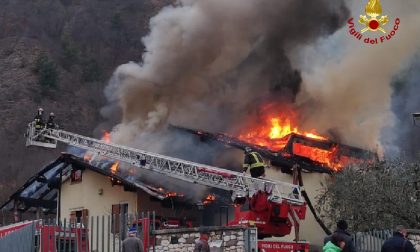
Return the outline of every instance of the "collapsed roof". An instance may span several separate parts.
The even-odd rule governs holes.
[[[172,203],[178,195],[173,193],[169,194],[163,188],[145,184],[136,179],[128,174],[125,174],[120,170],[115,171],[111,170],[113,162],[111,161],[99,163],[95,166],[88,163],[82,158],[66,153],[64,153],[54,161],[46,166],[39,172],[30,178],[14,193],[8,199],[0,208],[2,210],[25,212],[27,211],[36,212],[40,207],[46,213],[52,214],[56,213],[57,205],[58,190],[60,186],[60,177],[63,182],[69,178],[72,170],[85,170],[87,169],[105,176],[109,177],[111,182],[115,185],[123,186],[125,191],[133,191],[142,190],[154,198],[163,201],[170,197]],[[181,198],[177,200],[183,201]],[[182,203],[188,204],[186,201]]]
[[[299,165],[303,170],[311,172],[328,173],[332,173],[340,170],[348,165],[366,162],[374,162],[378,160],[377,154],[373,152],[359,148],[342,144],[326,139],[315,139],[296,133],[292,133],[279,139],[272,140],[276,148],[272,148],[244,141],[236,137],[221,133],[215,133],[194,129],[171,125],[173,129],[199,136],[201,141],[212,141],[237,148],[243,150],[247,147],[259,153],[265,158],[269,160],[271,164],[281,168],[282,172],[290,173],[294,165]]]

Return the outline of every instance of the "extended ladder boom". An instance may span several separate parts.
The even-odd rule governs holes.
[[[305,204],[299,186],[289,183],[260,179],[255,179],[237,172],[175,158],[153,153],[95,139],[56,129],[49,129],[35,130],[34,123],[28,124],[27,141],[27,146],[34,145],[44,146],[38,143],[40,138],[53,139],[94,153],[98,155],[128,163],[139,168],[145,169],[160,173],[163,175],[190,182],[218,188],[232,192],[232,198],[252,195],[258,189],[266,189],[271,190],[270,200],[279,203],[285,200],[292,204],[300,205]],[[51,145],[43,147],[56,147]]]

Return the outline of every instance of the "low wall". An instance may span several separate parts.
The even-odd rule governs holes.
[[[252,247],[256,252],[256,237],[251,234],[256,234],[256,230],[242,227],[207,227],[210,233],[209,246],[210,244],[211,251],[232,251],[243,252],[252,251]],[[154,232],[156,236],[155,251],[194,251],[195,241],[199,239],[199,228],[184,228],[182,229],[177,229],[157,230]]]

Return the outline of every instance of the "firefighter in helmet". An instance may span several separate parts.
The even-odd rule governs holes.
[[[52,111],[49,115],[49,117],[47,123],[47,128],[49,129],[53,129],[57,128],[57,126],[55,122],[54,121],[55,116],[53,112]]]
[[[244,174],[249,168],[251,176],[251,177],[255,178],[264,177],[265,175],[265,168],[266,166],[261,156],[258,152],[252,151],[251,148],[247,147],[245,149],[245,154],[243,166],[243,170]]]
[[[44,110],[41,108],[39,108],[36,115],[34,119],[35,125],[35,129],[38,130],[42,130],[40,129],[44,128],[45,124],[43,114]]]

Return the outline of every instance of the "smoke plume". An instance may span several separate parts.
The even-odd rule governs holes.
[[[118,67],[106,89],[106,94],[109,104],[101,111],[111,124],[121,117],[121,121],[112,129],[112,141],[153,151],[168,153],[180,146],[180,142],[191,142],[191,139],[176,139],[165,131],[165,126],[169,123],[216,131],[230,130],[243,122],[243,118],[254,112],[261,103],[271,100],[293,103],[300,88],[302,79],[299,71],[292,66],[288,56],[288,52],[314,42],[320,37],[330,35],[345,23],[349,13],[342,0],[335,1],[323,0],[306,1],[302,0],[286,1],[270,0],[214,0],[210,1],[188,0],[181,0],[176,4],[162,9],[150,22],[150,33],[142,39],[146,49],[140,63],[131,62]]]
[[[383,15],[390,15],[390,22],[385,28],[391,31],[396,17],[400,18],[401,22],[395,36],[389,41],[373,45],[363,43],[348,34],[348,28],[344,28],[334,36],[326,40],[321,40],[315,46],[309,47],[299,53],[295,65],[303,69],[302,77],[303,81],[302,90],[298,98],[299,105],[305,112],[305,124],[324,132],[333,132],[345,143],[366,148],[375,149],[381,144],[381,129],[385,126],[394,127],[395,118],[391,111],[391,81],[399,72],[402,66],[407,63],[419,48],[420,44],[420,37],[418,31],[420,5],[418,1],[408,0],[402,4],[392,1],[382,1]],[[359,14],[364,14],[364,6],[358,0],[352,7],[352,15],[356,24]],[[372,37],[379,37],[380,35],[370,33]],[[394,111],[398,114],[402,111]]]
[[[403,156],[407,158],[420,158],[420,122],[414,123],[412,114],[420,112],[420,101],[419,97],[420,91],[420,54],[419,52],[410,63],[392,82],[393,92],[391,106],[396,118],[394,127],[385,127],[381,135],[386,153],[390,156]]]

